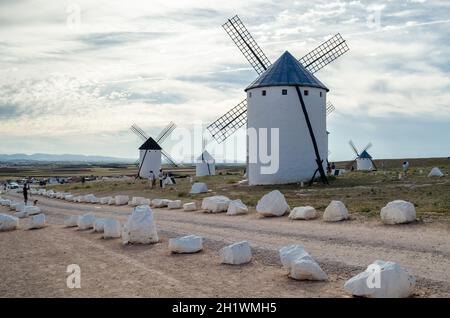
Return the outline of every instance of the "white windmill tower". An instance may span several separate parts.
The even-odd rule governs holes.
[[[328,140],[326,128],[326,117],[335,107],[325,101],[328,90],[313,74],[349,50],[339,33],[297,61],[290,53],[286,52],[272,65],[243,24],[237,15],[228,21],[222,26],[260,76],[246,89],[247,98],[210,125],[208,129],[217,142],[222,142],[241,127],[247,124],[247,128],[266,129],[279,128],[279,168],[277,172],[269,174],[262,173],[261,167],[265,166],[258,156],[256,162],[249,163],[249,159],[247,155],[247,168],[249,184],[274,184],[289,183],[310,180],[311,184],[318,171],[323,182],[328,183],[324,170],[328,151]],[[248,138],[247,153],[252,149],[258,149],[254,139]],[[271,142],[270,135],[267,143]]]
[[[196,176],[200,177],[203,176],[210,176],[215,175],[215,160],[212,156],[205,148],[206,148],[206,144],[205,140],[203,140],[202,145],[202,151],[201,155],[197,158],[196,167]]]
[[[179,166],[175,161],[160,145],[173,131],[176,127],[175,123],[170,122],[160,133],[156,138],[156,140],[151,137],[145,133],[142,129],[135,124],[134,124],[129,128],[139,137],[145,141],[139,148],[139,168],[137,176],[143,178],[148,178],[151,170],[157,176],[161,167],[162,161],[161,156],[163,156],[167,162],[171,165],[176,167]]]
[[[374,162],[373,163],[372,157],[367,151],[371,146],[372,148],[372,144],[371,142],[364,148],[362,152],[361,151],[360,153],[354,144],[350,139],[349,144],[356,155],[356,158],[352,162],[356,161],[356,170],[361,171],[370,171],[375,170],[377,169]]]

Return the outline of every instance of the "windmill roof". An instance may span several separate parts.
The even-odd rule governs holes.
[[[158,143],[151,137],[150,136],[139,148],[139,150],[160,150],[162,149]]]
[[[372,159],[371,155],[365,150],[359,155],[359,158],[365,158]]]
[[[215,161],[213,157],[209,154],[209,152],[205,150],[197,159],[197,161],[202,162],[208,162],[210,163]]]
[[[287,51],[282,56],[263,73],[251,84],[244,91],[258,87],[277,86],[301,86],[321,88],[327,91],[330,90],[311,73],[293,56]]]

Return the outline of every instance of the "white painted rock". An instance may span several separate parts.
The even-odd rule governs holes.
[[[29,222],[27,226],[28,231],[29,230],[34,229],[38,229],[42,228],[46,226],[46,220],[45,215],[41,213],[41,214],[34,215],[29,218]]]
[[[26,212],[28,217],[29,216],[39,214],[41,213],[41,209],[39,207],[35,206],[27,206],[29,205],[25,206],[23,210],[22,211]]]
[[[122,236],[123,244],[133,243],[148,244],[153,243],[157,243],[159,240],[156,229],[153,212],[149,206],[143,205],[135,208],[125,224],[122,232]]]
[[[311,259],[300,258],[302,259],[297,259],[292,262],[289,274],[289,278],[290,277],[297,280],[304,280],[323,281],[328,280],[328,276],[321,268],[317,262]]]
[[[74,202],[81,203],[83,202],[83,196],[77,196],[76,198],[75,196]]]
[[[396,224],[407,223],[412,222],[416,220],[416,212],[415,208],[413,204],[409,202],[401,200],[390,201],[385,207],[381,209],[380,215],[383,223],[388,224]]]
[[[38,191],[38,195],[42,195],[41,196],[45,195],[46,191],[45,189],[39,189]]]
[[[156,208],[160,208],[167,207],[169,202],[172,200],[162,199],[154,199],[151,201],[151,205]]]
[[[82,215],[78,218],[77,223],[79,229],[82,230],[92,229],[94,225],[95,219],[96,219],[94,215],[90,213]]]
[[[208,191],[208,189],[206,183],[194,183],[191,188],[190,194],[194,194],[207,193]]]
[[[195,253],[203,249],[203,241],[202,237],[194,235],[189,235],[182,237],[169,239],[169,250],[173,253]]]
[[[280,260],[284,269],[290,271],[291,265],[293,261],[300,259],[308,259],[312,260],[312,257],[304,250],[303,246],[299,245],[291,245],[283,247],[279,250]]]
[[[324,212],[323,216],[323,220],[326,221],[331,222],[335,222],[344,220],[348,219],[348,211],[344,204],[341,201],[333,200],[327,207]]]
[[[289,215],[289,219],[296,220],[308,220],[313,219],[317,217],[317,213],[314,207],[308,206],[304,206],[300,207],[296,207],[291,211]]]
[[[428,177],[443,177],[444,175],[441,170],[437,167],[436,167],[432,168],[432,169],[428,175]]]
[[[17,203],[15,207],[15,211],[17,212],[21,212],[24,211],[25,205],[24,203]]]
[[[11,204],[11,200],[5,199],[1,199],[0,201],[0,205],[5,206],[9,206]]]
[[[113,238],[117,238],[121,237],[121,230],[122,230],[120,222],[114,219],[108,218],[109,219],[105,219],[103,226],[104,231],[103,233],[103,237],[104,239]]]
[[[115,198],[114,197],[110,197],[108,203],[108,205],[115,205]]]
[[[415,278],[406,271],[406,270],[396,263],[378,260],[367,267],[365,271],[353,277],[346,282],[344,286],[344,289],[351,294],[357,296],[362,296],[372,298],[401,298],[408,297],[413,293],[415,284]]]
[[[9,209],[12,211],[15,211],[16,205],[20,203],[13,201],[11,201],[9,205]]]
[[[248,213],[248,209],[246,205],[240,200],[239,199],[237,200],[233,200],[229,203],[226,215],[237,215],[244,214]]]
[[[202,204],[202,209],[206,212],[214,213],[225,212],[228,210],[228,206],[231,200],[228,198],[224,196],[211,196],[213,197],[208,197],[203,199]]]
[[[15,212],[14,215],[16,217],[20,219],[20,218],[24,218],[28,217],[28,214],[24,211],[18,211],[20,212]]]
[[[186,211],[196,211],[197,209],[197,207],[196,202],[191,202],[183,204],[183,210]]]
[[[104,224],[106,220],[105,218],[96,218],[93,224],[94,233],[95,232],[102,233],[104,230]]]
[[[275,190],[268,193],[261,198],[258,202],[256,208],[257,213],[259,213],[264,216],[281,216],[285,214],[289,210],[289,206],[286,201],[284,196],[279,190]]]
[[[69,194],[64,196],[64,200],[69,201],[73,201],[74,195]]]
[[[83,199],[85,201],[83,202],[90,203],[99,203],[99,200],[95,195],[91,194],[87,194],[89,195],[85,195]]]
[[[180,209],[182,208],[182,204],[181,200],[173,200],[168,203],[168,209]]]
[[[0,231],[4,231],[15,230],[19,225],[19,219],[13,216],[12,216],[5,214],[0,214]]]
[[[143,197],[132,197],[132,199],[130,203],[131,206],[145,205],[149,205],[151,204],[151,200]]]
[[[113,198],[109,196],[107,197],[103,197],[99,199],[99,203],[103,205],[109,204],[110,200],[114,199]]]
[[[115,198],[115,205],[124,205],[128,204],[129,198],[129,196],[125,195],[116,195]]]
[[[69,217],[64,220],[64,226],[67,227],[74,227],[78,226],[78,219],[79,217],[75,215]]]
[[[221,261],[221,263],[226,264],[238,265],[247,263],[251,261],[252,255],[251,249],[249,244],[246,240],[242,242],[236,243],[225,247],[220,250],[219,254]]]

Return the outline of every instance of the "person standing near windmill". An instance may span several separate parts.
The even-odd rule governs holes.
[[[162,169],[160,169],[159,172],[158,176],[159,180],[160,188],[163,188],[163,184],[164,176]]]
[[[156,183],[156,178],[154,173],[152,169],[149,174],[148,180],[149,179],[150,188],[153,189]]]

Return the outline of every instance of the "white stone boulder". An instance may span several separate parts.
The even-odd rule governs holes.
[[[335,222],[345,220],[349,218],[348,210],[347,209],[343,202],[335,200],[332,200],[325,210],[323,216],[323,220],[329,222]]]
[[[20,203],[13,201],[11,201],[9,205],[9,209],[12,211],[15,211],[16,205]]]
[[[243,264],[247,263],[251,261],[252,255],[251,249],[249,244],[246,240],[242,242],[236,243],[222,248],[219,252],[221,263],[226,264],[236,265]]]
[[[9,206],[11,204],[11,200],[7,199],[0,199],[0,205],[5,206]]]
[[[129,198],[129,196],[125,195],[116,195],[115,198],[115,205],[124,205],[128,204]]]
[[[73,201],[74,195],[70,194],[68,194],[64,196],[64,200],[67,201]]]
[[[182,204],[181,200],[173,200],[168,203],[168,209],[180,209],[182,208]]]
[[[156,230],[156,226],[153,213],[150,207],[146,205],[142,205],[135,208],[125,224],[122,233],[122,238],[123,244],[134,243],[144,244],[157,243],[159,240],[158,235]]]
[[[225,212],[228,210],[228,206],[231,200],[227,197],[225,196],[213,196],[211,197],[207,197],[202,200],[202,204],[201,208],[206,212],[213,213]]]
[[[186,211],[190,212],[191,211],[195,211],[197,210],[197,206],[196,202],[191,202],[183,204],[183,210]]]
[[[408,297],[413,293],[415,285],[415,278],[411,275],[403,268],[398,264],[393,262],[378,260],[369,265],[365,271],[353,277],[346,282],[344,286],[345,290],[352,295],[373,298],[403,298]]]
[[[103,197],[99,199],[99,203],[103,205],[105,205],[109,204],[110,201],[114,199],[113,198],[109,196],[107,197]]]
[[[416,220],[416,212],[415,208],[413,204],[409,202],[401,200],[390,201],[385,207],[384,206],[381,210],[380,214],[382,222],[386,224],[395,224],[408,223],[412,222]]]
[[[19,219],[16,217],[10,215],[4,214],[0,214],[0,231],[8,231],[17,229],[17,228],[19,225]]]
[[[199,236],[193,235],[189,235],[182,237],[169,239],[169,248],[170,252],[175,253],[195,253],[201,251],[203,248],[203,238]]]
[[[288,272],[290,277],[297,280],[316,280],[321,281],[329,279],[326,274],[320,267],[318,263],[306,252],[302,246],[298,245],[291,245],[283,247],[279,250],[280,258],[281,262],[283,266]]]
[[[108,203],[106,204],[111,205],[115,205],[115,198],[114,197],[110,197]]]
[[[34,215],[29,218],[29,222],[26,228],[29,230],[34,229],[38,229],[42,228],[46,226],[46,219],[45,215],[41,213],[41,214]]]
[[[41,209],[39,207],[35,206],[30,206],[26,205],[28,206],[24,206],[24,209],[20,211],[23,211],[27,213],[27,216],[36,215],[41,213]]]
[[[95,219],[96,219],[94,215],[90,213],[86,214],[85,214],[79,217],[77,221],[77,225],[80,230],[83,230],[92,229],[94,225]]]
[[[294,220],[308,220],[313,219],[317,217],[317,212],[314,207],[310,206],[304,206],[300,207],[296,207],[292,209],[289,215],[289,219]]]
[[[285,199],[284,195],[278,190],[275,190],[268,193],[261,198],[258,202],[256,208],[256,212],[264,216],[281,216],[285,214],[289,210],[289,206]]]
[[[167,207],[169,203],[172,200],[164,199],[154,199],[151,201],[151,205],[156,208],[160,208]]]
[[[191,188],[190,194],[194,194],[207,193],[208,191],[208,189],[206,183],[194,183]]]
[[[228,207],[226,215],[236,215],[247,214],[248,212],[248,208],[239,198],[238,200],[234,200],[230,201]]]
[[[74,227],[78,226],[78,220],[79,216],[73,215],[64,220],[64,226],[67,227]]]
[[[121,236],[121,230],[122,230],[120,222],[114,219],[109,218],[107,219],[106,219],[103,225],[103,229],[104,229],[103,233],[103,237],[104,239],[113,238],[120,238]]]
[[[93,224],[94,233],[95,232],[102,233],[104,230],[104,224],[106,220],[105,218],[96,218]]]
[[[92,194],[88,194],[83,197],[83,201],[87,203],[99,203],[99,199],[94,195]]]
[[[85,202],[84,201],[84,200],[83,196],[76,196],[74,200],[74,202],[81,203]]]
[[[443,177],[444,175],[441,170],[437,167],[436,167],[432,168],[432,169],[428,175],[428,177]]]
[[[28,216],[27,212],[23,211],[18,211],[20,212],[15,212],[14,215],[16,217],[20,219],[20,218],[24,218],[28,217]]]
[[[15,206],[15,210],[16,212],[20,212],[24,210],[25,206],[25,204],[23,203],[17,203]]]
[[[150,205],[151,204],[151,200],[143,197],[132,197],[131,201],[128,203],[132,206],[146,205]]]

